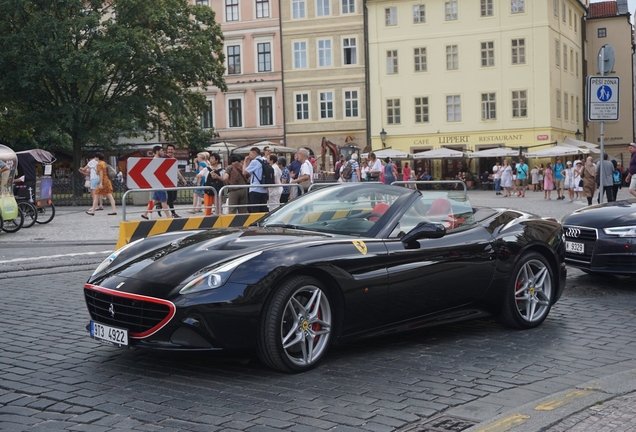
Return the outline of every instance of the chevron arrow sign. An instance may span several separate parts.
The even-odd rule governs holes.
[[[159,188],[164,187],[168,188],[173,187],[177,187],[177,159],[167,158],[138,158],[132,157],[127,159],[127,188],[132,189]]]

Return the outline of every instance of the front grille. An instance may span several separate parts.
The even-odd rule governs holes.
[[[573,226],[565,226],[563,227],[565,239],[568,241],[576,242],[584,244],[584,252],[583,254],[568,252],[565,254],[566,259],[576,261],[580,263],[590,263],[595,249],[597,237],[597,233],[596,229]]]
[[[170,317],[172,310],[168,304],[164,304],[159,301],[144,300],[133,296],[127,297],[115,295],[105,291],[104,292],[86,288],[84,290],[85,298],[91,318],[95,321],[105,324],[128,329],[130,333],[131,337],[143,337],[145,333],[150,332]]]

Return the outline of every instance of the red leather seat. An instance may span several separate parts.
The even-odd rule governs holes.
[[[378,202],[373,208],[372,211],[373,216],[370,216],[368,219],[371,221],[377,221],[380,217],[382,215],[388,210],[390,206],[386,203],[382,202]]]
[[[439,197],[435,199],[431,204],[430,208],[427,212],[427,216],[436,221],[440,221],[445,225],[447,229],[452,229],[455,225],[455,220],[453,215],[451,202],[448,199]]]

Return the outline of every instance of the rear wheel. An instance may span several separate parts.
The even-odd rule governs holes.
[[[46,224],[50,222],[54,218],[55,214],[55,208],[52,202],[49,206],[38,207],[38,214],[36,222],[40,224]]]
[[[331,340],[331,333],[333,318],[331,305],[329,297],[322,284],[317,279],[306,276],[300,276],[286,280],[267,302],[264,308],[259,331],[258,350],[260,359],[269,367],[286,372],[302,372],[313,368],[326,353]]]
[[[18,202],[18,206],[24,215],[24,221],[23,228],[28,228],[34,225],[37,219],[37,208],[31,203],[27,201]]]
[[[546,319],[550,310],[555,286],[555,279],[550,266],[546,259],[540,254],[536,252],[530,252],[523,255],[515,266],[507,289],[503,308],[499,317],[499,323],[512,328],[525,329],[537,327]]]
[[[6,232],[12,233],[16,232],[21,229],[24,223],[24,215],[21,210],[18,210],[18,216],[13,219],[4,220],[4,223],[2,229]]]

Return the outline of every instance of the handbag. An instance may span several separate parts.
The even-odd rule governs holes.
[[[579,187],[583,187],[584,183],[583,184],[583,180],[585,169],[584,167],[583,171],[582,169],[580,175],[581,179],[579,181],[578,185]]]
[[[584,180],[580,179],[578,185],[579,187],[583,187],[583,181]]]
[[[91,183],[90,180],[85,180],[84,185],[85,188],[90,188]]]

